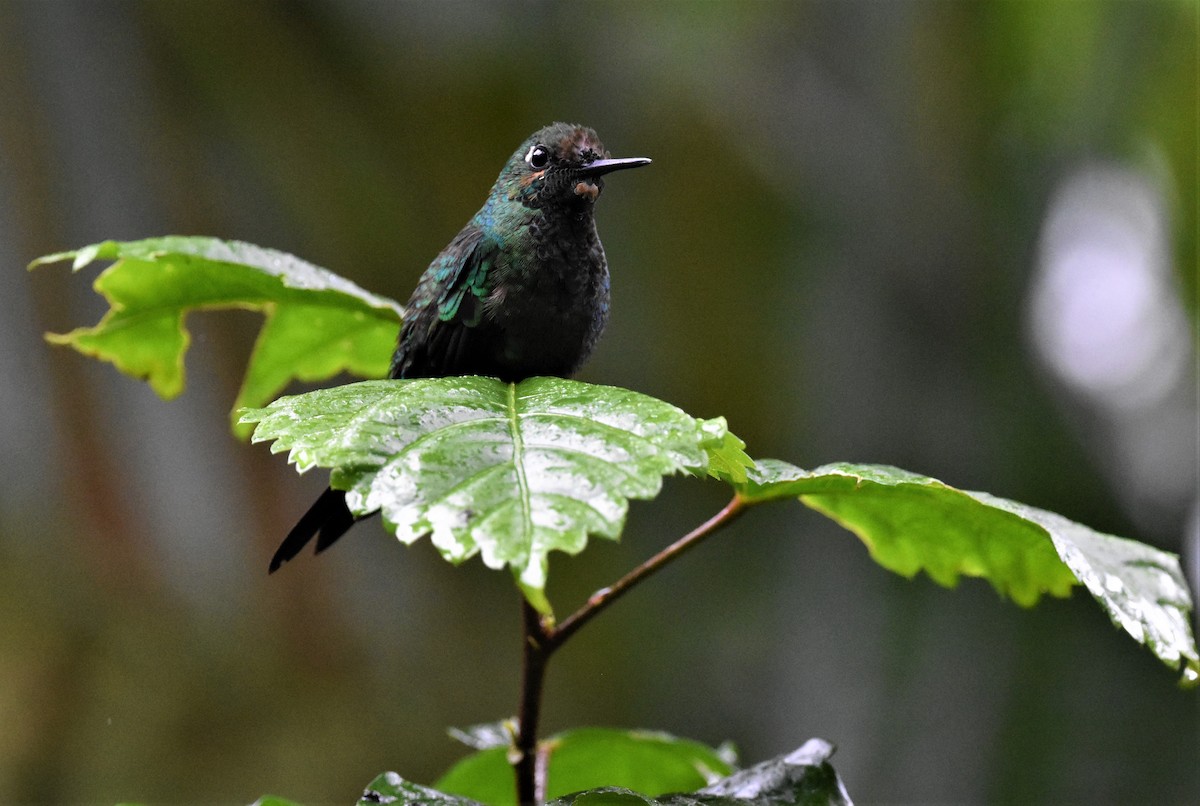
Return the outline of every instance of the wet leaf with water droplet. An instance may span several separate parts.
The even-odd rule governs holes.
[[[724,420],[699,420],[666,403],[634,392],[555,378],[534,378],[512,386],[487,377],[362,382],[286,398],[245,414],[243,422],[257,422],[254,441],[274,440],[272,451],[285,451],[301,471],[316,466],[332,469],[331,485],[347,492],[347,503],[357,516],[379,511],[400,540],[409,544],[426,535],[448,561],[458,563],[478,555],[489,568],[511,568],[532,604],[547,613],[544,595],[549,551],[576,553],[584,549],[589,535],[618,539],[630,498],[653,498],[659,491],[663,475],[683,471],[706,474],[718,460],[725,473],[733,463]]]
[[[721,751],[697,742],[658,732],[604,728],[583,728],[566,731],[540,741],[547,766],[547,798],[551,799],[598,787],[618,787],[651,796],[669,792],[690,791],[714,783],[732,772],[732,767]],[[513,769],[506,757],[506,747],[494,747],[469,755],[453,766],[435,785],[437,789],[466,796],[490,804],[512,804],[515,793]]]
[[[406,780],[394,772],[384,772],[370,782],[357,802],[357,806],[377,806],[381,804],[403,804],[407,806],[479,806],[479,802],[463,797],[452,795]]]
[[[590,728],[565,732],[542,742],[548,752],[548,806],[850,806],[851,802],[843,783],[830,762],[834,747],[822,739],[811,739],[794,752],[734,773],[719,750],[662,733]],[[425,804],[429,806],[466,806],[481,803],[491,806],[511,806],[515,801],[513,770],[505,760],[502,747],[469,756],[439,781],[436,789],[414,784],[389,771],[370,783],[358,805],[386,803]],[[442,788],[470,791],[470,796],[446,794]],[[594,781],[615,782],[599,786]]]
[[[1200,672],[1200,661],[1190,626],[1191,596],[1176,556],[1139,542],[1098,532],[1055,513],[981,493],[971,493],[983,502],[1012,513],[1043,528],[1051,540],[1063,562],[1107,612],[1114,624],[1145,645],[1166,664],[1182,671],[1181,684],[1194,687]]]
[[[859,536],[880,566],[910,577],[923,570],[942,585],[953,586],[960,575],[981,577],[1022,605],[1031,606],[1044,594],[1067,596],[1074,585],[1083,584],[1119,627],[1148,648],[1167,665],[1182,672],[1181,685],[1194,686],[1200,677],[1200,660],[1188,618],[1193,605],[1176,556],[1138,542],[1098,532],[1056,514],[985,493],[962,491],[931,478],[882,465],[834,464],[807,471],[777,460],[760,460],[738,492],[747,503],[792,497],[827,515]]]
[[[345,371],[367,378],[386,375],[403,313],[396,302],[371,294],[340,276],[285,253],[244,243],[205,237],[164,237],[131,242],[109,241],[35,260],[30,268],[70,260],[75,272],[95,261],[116,261],[95,280],[94,288],[111,306],[98,325],[47,336],[52,342],[70,345],[83,354],[113,363],[121,372],[145,380],[164,400],[178,396],[184,388],[184,357],[191,340],[184,317],[197,310],[244,309],[262,312],[267,317],[258,336],[234,410],[267,402],[294,379],[318,382]],[[247,427],[234,428],[244,435]]]

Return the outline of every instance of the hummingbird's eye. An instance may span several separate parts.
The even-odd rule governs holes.
[[[544,145],[538,144],[530,148],[525,157],[525,161],[533,168],[540,171],[548,165],[550,157],[550,152]]]

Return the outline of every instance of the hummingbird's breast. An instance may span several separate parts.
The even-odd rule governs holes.
[[[484,305],[503,336],[503,360],[527,367],[530,375],[572,375],[591,354],[607,322],[609,306],[609,277],[605,255],[590,213],[561,219],[536,215],[501,254],[495,283]]]

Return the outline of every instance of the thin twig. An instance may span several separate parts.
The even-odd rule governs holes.
[[[584,605],[565,619],[557,627],[547,631],[546,642],[552,652],[581,627],[634,586],[656,572],[709,535],[730,523],[745,511],[745,502],[736,495],[725,507],[708,520],[628,573],[611,586],[599,590],[592,594]]]

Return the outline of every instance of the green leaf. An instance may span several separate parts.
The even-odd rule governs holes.
[[[1200,661],[1188,618],[1193,604],[1176,556],[1135,541],[1100,533],[1056,514],[980,492],[958,490],[935,479],[880,465],[832,464],[809,472],[777,460],[760,460],[738,493],[747,504],[792,496],[841,524],[861,538],[878,564],[910,578],[923,569],[938,583],[952,587],[961,574],[985,578],[1000,592],[1029,607],[1043,594],[1066,597],[1074,585],[1082,583],[1120,628],[1145,645],[1167,665],[1182,671],[1182,685],[1193,686],[1200,680]]]
[[[754,461],[744,452],[745,442],[728,430],[724,418],[717,418],[710,421],[712,427],[724,431],[723,437],[719,439],[715,435],[712,445],[708,448],[709,462],[707,471],[710,476],[734,485],[742,485],[748,481],[747,470],[754,468]]]
[[[699,743],[656,732],[632,731],[598,728],[585,728],[565,732],[539,743],[548,758],[547,799],[595,787],[621,787],[652,796],[674,791],[690,791],[714,782],[732,771],[728,761],[718,751]],[[514,772],[507,759],[507,747],[495,747],[472,754],[459,762],[434,785],[439,790],[468,797],[495,806],[514,803],[515,797]]]
[[[821,739],[812,739],[793,753],[723,777],[689,794],[655,795],[637,791],[628,786],[610,785],[569,794],[556,794],[569,784],[554,781],[556,757],[565,752],[565,744],[554,750],[550,760],[548,787],[549,806],[777,806],[848,806],[851,802],[840,779],[829,761],[835,748]],[[670,769],[685,768],[690,760],[708,769],[709,760],[724,765],[717,752],[692,742],[656,734],[643,734],[583,728],[548,741],[561,741],[564,737],[580,735],[580,769],[591,766],[597,769],[612,766],[605,754],[637,756],[637,763],[648,765],[645,774],[651,778],[667,772],[649,769],[657,762]],[[469,806],[480,803],[496,806],[516,801],[512,770],[503,759],[503,749],[485,752],[500,754],[499,764],[489,770],[500,784],[482,794],[470,797],[440,791],[458,768],[445,776],[435,789],[408,782],[395,773],[384,773],[369,784],[358,806],[396,802],[433,806]],[[684,772],[679,778],[703,782],[703,774]],[[599,743],[587,748],[584,734],[596,733]],[[629,738],[631,751],[618,746]],[[656,737],[662,740],[663,747],[655,747]],[[638,736],[646,737],[639,745]]]
[[[511,568],[530,603],[546,614],[550,608],[544,597],[549,551],[577,554],[591,535],[618,540],[630,498],[652,498],[660,491],[663,475],[683,471],[707,473],[710,449],[725,443],[724,421],[701,421],[664,402],[631,391],[555,378],[533,378],[512,386],[490,378],[458,377],[437,379],[369,381],[282,398],[264,408],[245,412],[241,421],[258,423],[253,441],[274,441],[272,452],[286,451],[301,472],[316,466],[331,469],[331,486],[346,491],[350,510],[360,516],[381,510],[386,525],[407,545],[428,534],[445,559],[458,564],[478,554],[489,568]]]
[[[261,405],[280,393],[291,380],[320,381],[344,371],[367,378],[386,375],[402,317],[402,308],[393,301],[369,293],[337,275],[285,253],[242,243],[203,237],[165,237],[132,242],[109,241],[35,260],[30,268],[71,259],[74,272],[97,260],[116,261],[99,275],[93,287],[111,306],[97,325],[46,336],[53,343],[70,345],[83,354],[113,363],[123,373],[146,380],[164,400],[178,396],[184,388],[184,357],[191,340],[184,317],[196,310],[241,309],[260,311],[266,316],[234,408]]]
[[[439,779],[433,784],[436,789],[492,806],[508,806],[516,801],[514,767],[508,762],[508,746],[499,746],[476,751],[457,762]]]
[[[813,738],[791,753],[736,773],[697,792],[695,797],[685,795],[672,797],[658,802],[680,806],[697,800],[710,806],[734,806],[738,804],[754,804],[758,806],[792,805],[805,806],[849,806],[851,801],[840,778],[829,761],[836,750],[833,745],[821,739]]]
[[[600,786],[619,786],[652,796],[674,791],[689,791],[710,784],[733,771],[719,751],[700,743],[656,732],[588,728],[567,732],[549,741],[550,760],[547,797],[552,798],[575,791]]]
[[[399,803],[408,806],[477,806],[478,802],[470,799],[444,793],[406,780],[393,772],[384,772],[369,783],[363,794],[357,802],[358,806],[377,806],[381,804]]]

